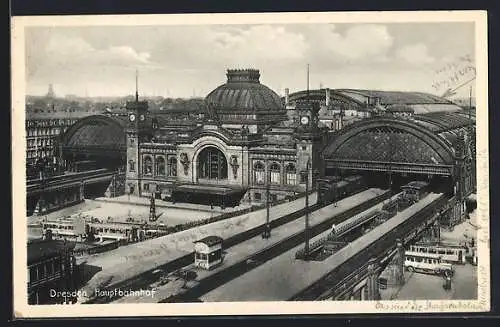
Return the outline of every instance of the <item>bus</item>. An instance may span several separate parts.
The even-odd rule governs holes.
[[[451,244],[437,243],[417,243],[409,247],[409,251],[427,254],[436,254],[441,256],[443,262],[458,264],[466,264],[467,248],[463,246]]]
[[[436,254],[424,253],[418,252],[406,251],[404,265],[407,270],[411,272],[417,272],[430,273],[438,275],[442,275],[446,277],[450,277],[454,274],[454,269],[452,264],[443,262],[440,255]]]

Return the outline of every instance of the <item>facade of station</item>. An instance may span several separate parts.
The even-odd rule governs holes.
[[[125,170],[125,189],[128,194],[233,207],[242,201],[265,202],[268,189],[271,202],[304,192],[306,185],[313,188],[315,179],[324,175],[336,175],[363,174],[375,182],[386,181],[389,185],[422,179],[433,185],[440,185],[461,200],[475,191],[475,114],[441,98],[423,93],[320,89],[289,94],[287,89],[284,99],[260,82],[260,71],[251,69],[227,71],[227,82],[206,95],[203,111],[187,119],[171,116],[168,111],[150,111],[145,101],[127,102],[127,110],[121,115],[97,115],[84,118],[72,126],[63,136],[60,152],[63,160],[72,164],[92,160],[100,166]]]

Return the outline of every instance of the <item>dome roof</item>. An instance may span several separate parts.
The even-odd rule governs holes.
[[[241,70],[227,70],[227,83],[221,85],[208,94],[206,98],[206,103],[211,116],[223,122],[251,123],[247,120],[272,121],[280,121],[286,118],[286,110],[282,103],[281,98],[272,90],[259,82],[260,74],[259,70],[253,69],[245,69]]]

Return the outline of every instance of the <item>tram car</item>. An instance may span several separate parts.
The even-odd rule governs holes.
[[[351,195],[362,190],[366,187],[363,177],[358,175],[342,178],[338,176],[327,176],[323,178],[317,180],[318,192],[318,203],[325,204],[332,203]]]
[[[42,235],[43,239],[58,239],[77,240],[77,238],[84,235],[84,231],[80,232],[75,230],[75,226],[73,222],[67,221],[46,221],[42,223]]]
[[[112,240],[124,243],[141,241],[152,236],[159,236],[165,232],[159,229],[151,229],[139,224],[121,223],[112,223],[84,222],[79,226],[78,222],[63,220],[59,221],[47,221],[42,224],[43,234],[44,238],[73,240],[101,241]]]

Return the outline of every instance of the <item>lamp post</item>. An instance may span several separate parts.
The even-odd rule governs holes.
[[[305,229],[304,234],[305,238],[304,259],[307,260],[309,256],[309,252],[310,248],[309,243],[309,193],[309,172],[311,165],[310,157],[309,157],[306,165],[306,169],[303,173],[305,177],[306,186],[305,211]]]
[[[266,239],[270,238],[271,234],[270,219],[270,174],[269,166],[266,173],[266,222],[265,229],[262,235],[262,237]]]

